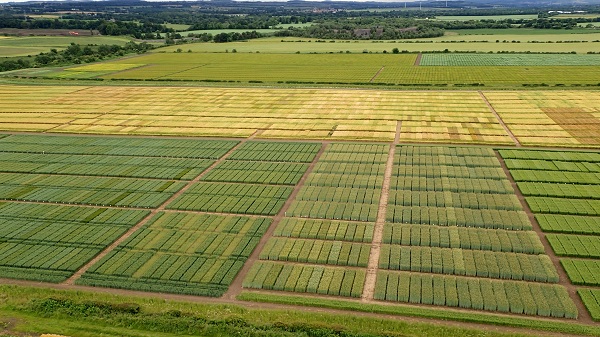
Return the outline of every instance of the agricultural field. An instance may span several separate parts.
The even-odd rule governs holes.
[[[102,63],[97,66],[80,66],[37,74],[27,70],[23,71],[23,76],[40,76],[50,78],[100,78],[104,80],[167,81],[191,81],[233,83],[268,83],[280,85],[303,83],[310,84],[380,85],[393,86],[460,86],[478,84],[494,87],[518,86],[545,83],[551,85],[562,84],[597,85],[600,74],[595,66],[600,64],[600,56],[564,54],[547,55],[527,54],[424,54],[419,62],[417,54],[391,54],[389,49],[387,54],[355,53],[313,54],[243,53],[236,49],[236,53],[213,52],[209,53],[177,53],[176,57],[171,53],[157,53]]]
[[[555,152],[535,150],[501,150],[500,152],[512,176],[537,220],[555,254],[560,257],[560,261],[572,284],[593,287],[600,286],[598,275],[600,268],[600,240],[595,225],[600,217],[600,201],[598,200],[600,184],[599,168],[600,156],[593,152]],[[582,289],[578,291],[594,320],[598,320],[598,304],[593,299],[597,289]]]
[[[272,221],[266,218],[251,218],[247,217],[171,212],[161,212],[151,219],[147,224],[92,267],[77,282],[77,284],[158,292],[171,292],[207,296],[220,296],[225,292]]]
[[[400,121],[401,125],[400,140],[411,142],[443,142],[485,144],[514,144],[478,92],[412,92],[333,89],[313,90],[248,88],[242,89],[227,88],[143,87],[42,87],[5,85],[0,95],[0,130],[15,131],[40,131],[56,133],[76,133],[149,135],[247,137],[253,134],[258,138],[393,141]]]
[[[484,92],[485,96],[495,110],[523,146],[566,146],[597,147],[600,141],[600,135],[598,131],[600,106],[598,102],[598,92],[592,92],[558,91],[552,92],[534,91],[512,92]]]
[[[36,55],[42,52],[48,52],[52,49],[62,50],[66,48],[72,43],[77,43],[82,45],[95,44],[124,45],[131,39],[124,37],[98,36],[22,36],[20,37],[6,37],[0,38],[0,57],[10,57]]]

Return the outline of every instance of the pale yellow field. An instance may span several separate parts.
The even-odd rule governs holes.
[[[400,142],[430,142],[515,145],[477,91],[409,91],[330,89],[286,89],[190,87],[117,87],[95,86],[81,87],[0,85],[0,130],[78,133],[242,137],[255,134],[255,138],[393,141],[398,129]],[[600,138],[600,93],[585,91],[543,91],[537,92],[504,91],[484,93],[512,131],[524,145],[583,146],[597,146]]]
[[[600,92],[594,91],[511,91],[507,92],[490,92],[484,93],[489,101],[520,142],[525,145],[578,146],[600,146]]]

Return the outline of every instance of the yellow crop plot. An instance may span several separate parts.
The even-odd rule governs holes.
[[[145,65],[142,64],[118,63],[100,63],[96,64],[82,66],[65,69],[69,71],[82,72],[105,72],[120,71],[139,67]]]
[[[596,147],[600,145],[600,93],[595,91],[511,91],[509,92],[487,92],[485,95],[498,113],[522,144],[527,145],[578,146]]]
[[[77,87],[0,85],[0,130],[111,134],[238,137],[291,139],[358,140],[392,142],[397,135],[400,142],[425,142],[515,145],[478,91],[404,91],[336,89],[276,89],[254,88],[176,87],[129,87],[99,86]],[[502,91],[484,93],[512,131],[524,145],[598,145],[600,105],[599,93],[582,91],[562,92],[555,91],[533,92]]]

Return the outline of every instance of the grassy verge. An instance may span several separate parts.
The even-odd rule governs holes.
[[[407,316],[449,320],[473,323],[479,323],[557,332],[573,334],[595,336],[600,336],[600,326],[592,326],[562,321],[537,320],[524,318],[500,316],[486,314],[466,313],[444,310],[405,306],[399,305],[392,305],[368,304],[342,300],[335,300],[319,298],[312,298],[296,296],[244,292],[236,298],[245,301],[284,304],[316,307],[374,313]]]
[[[396,320],[323,313],[304,312],[300,310],[262,309],[248,308],[231,304],[207,304],[205,298],[198,298],[198,303],[182,302],[146,297],[121,296],[97,292],[59,290],[9,285],[0,285],[0,334],[26,336],[47,333],[61,334],[73,337],[84,336],[174,336],[178,335],[219,336],[346,336],[350,337],[391,336],[467,336],[497,337],[504,336],[518,336],[492,331],[484,331],[430,324],[408,323]]]

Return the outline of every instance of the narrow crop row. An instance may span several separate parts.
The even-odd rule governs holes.
[[[228,159],[235,160],[265,161],[278,162],[290,162],[309,163],[313,160],[320,148],[322,144],[314,143],[297,143],[275,142],[267,142],[251,141],[245,143],[233,153]]]
[[[446,177],[455,178],[486,179],[503,180],[507,177],[501,167],[473,167],[451,166],[439,165],[435,166],[405,165],[394,165],[393,175],[402,177],[407,176],[416,176],[430,178],[439,178]]]
[[[541,197],[529,197],[526,199],[532,212],[537,213],[563,214],[568,215],[581,215],[600,216],[600,200],[576,199]]]
[[[477,193],[498,194],[513,194],[514,190],[507,180],[477,179],[441,177],[437,178],[413,177],[405,177],[393,176],[390,185],[399,190],[424,191],[437,191]]]
[[[443,274],[448,274],[507,279],[558,283],[558,275],[550,259],[545,255],[529,255],[525,254],[470,250],[466,249],[450,248],[411,247],[394,245],[383,245],[379,263],[379,268],[397,270]]]
[[[289,237],[326,240],[336,240],[354,242],[371,242],[373,237],[374,225],[373,223],[348,222],[327,220],[299,219],[284,218],[275,229],[274,236],[285,237]]]
[[[519,182],[518,186],[522,193],[526,196],[556,197],[561,198],[588,199],[600,199],[600,184],[596,185],[582,184],[561,184],[537,182]]]
[[[169,209],[189,210],[224,213],[252,214],[273,215],[280,210],[292,191],[292,187],[285,187],[245,184],[211,183],[197,183],[185,192],[168,206]]]
[[[537,214],[536,218],[542,230],[546,232],[567,233],[577,234],[600,235],[600,217],[582,216],[556,215],[552,214]]]
[[[396,206],[388,205],[387,221],[395,223],[417,224],[447,226],[472,227],[498,229],[521,230],[531,230],[532,228],[526,215],[523,211],[492,210],[480,209],[482,210],[447,207],[416,207]]]
[[[577,291],[593,319],[595,321],[600,321],[600,289],[580,289]]]
[[[555,234],[549,234],[546,236],[555,253],[560,256],[591,258],[600,258],[600,237],[598,236],[575,235]]]
[[[514,194],[488,194],[484,193],[452,192],[439,192],[417,191],[398,190],[394,191],[390,191],[389,205],[417,207],[420,206],[445,207],[466,208],[485,210],[510,210],[515,211],[522,210],[520,202]]]
[[[247,275],[243,283],[244,288],[267,289],[307,293],[313,293],[351,297],[360,297],[362,293],[366,273],[364,270],[333,267],[266,262],[256,262]]]
[[[330,241],[288,238],[271,238],[263,249],[260,256],[260,260],[287,261],[320,264],[367,267],[371,246],[366,244],[337,241]]]
[[[566,259],[561,259],[561,263],[570,279],[573,284],[581,285],[594,286],[600,286],[600,260],[588,260]]]
[[[383,237],[383,242],[390,244],[398,244],[406,246],[424,246],[448,248],[457,248],[477,250],[485,250],[501,252],[510,252],[532,254],[540,254],[544,252],[544,248],[539,238],[535,232],[531,231],[515,231],[509,230],[457,227],[451,226],[447,227],[416,225],[392,224],[386,224],[384,228]]]
[[[155,157],[185,158],[216,159],[220,158],[238,143],[237,141],[174,139],[147,138],[139,137],[134,138],[110,137],[60,137],[45,135],[12,135],[0,140],[3,145],[3,152],[43,153],[66,154],[103,155]]]
[[[471,278],[456,276],[448,276],[402,272],[393,272],[379,271],[378,275],[374,299],[410,303],[446,306],[480,310],[506,312],[521,314],[558,317],[577,318],[578,312],[568,293],[563,286],[527,282]]]
[[[287,185],[296,185],[309,166],[305,164],[264,162],[228,160],[220,164],[209,172],[209,173],[201,179],[204,181],[211,181],[251,183]]]

